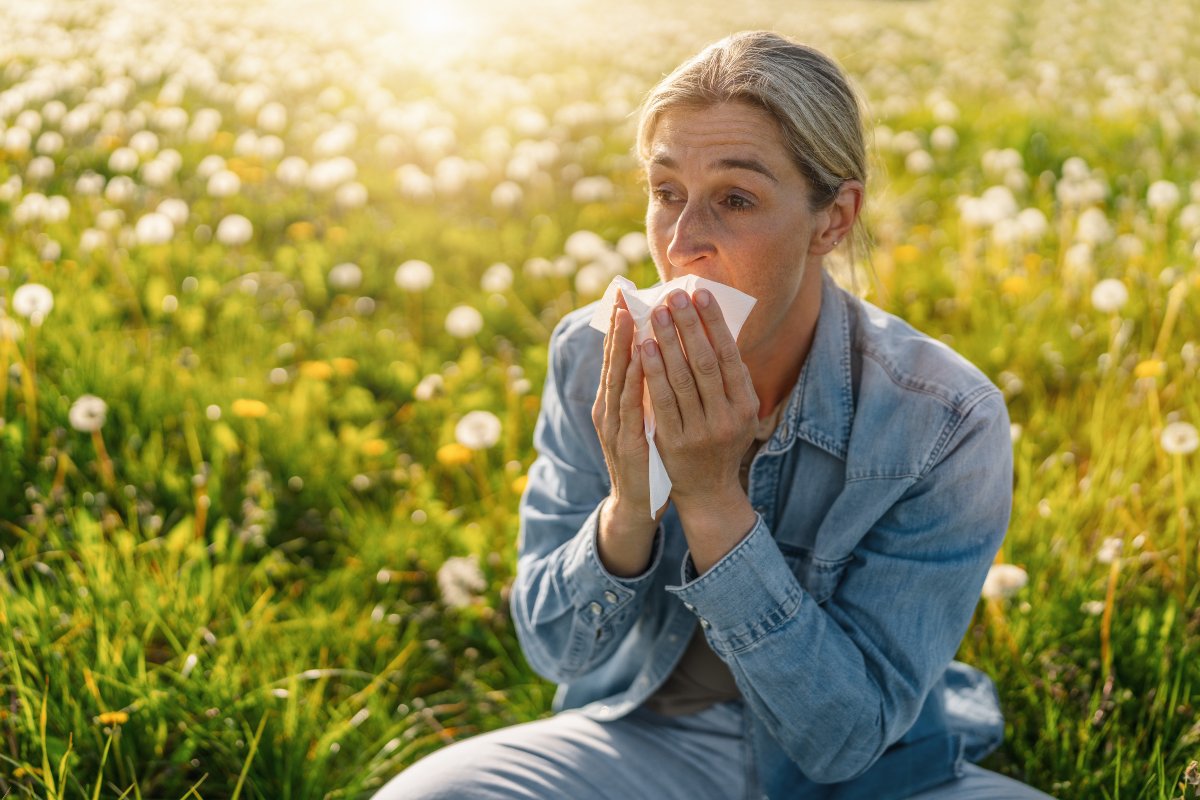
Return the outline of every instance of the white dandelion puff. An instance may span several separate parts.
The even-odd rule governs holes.
[[[434,270],[427,262],[419,260],[410,260],[401,264],[396,270],[394,278],[396,285],[403,290],[411,292],[419,292],[424,291],[432,285],[434,278]]]
[[[1164,427],[1160,441],[1165,452],[1172,455],[1186,455],[1196,451],[1200,444],[1200,434],[1194,426],[1189,423],[1180,421],[1171,423]]]
[[[482,450],[492,447],[499,441],[501,433],[501,422],[496,415],[488,411],[476,410],[468,413],[462,417],[455,427],[455,439],[462,445],[472,450]]]
[[[233,214],[222,218],[218,224],[215,235],[217,241],[226,246],[240,246],[250,241],[253,235],[253,225],[245,216],[238,214]]]
[[[41,284],[33,283],[27,283],[18,288],[12,296],[13,309],[15,313],[30,320],[35,325],[40,325],[48,313],[52,310],[54,303],[53,294],[49,288]]]
[[[986,599],[1007,599],[1016,595],[1028,582],[1028,575],[1026,571],[1018,566],[1010,564],[995,564],[990,567],[982,589],[982,596]]]
[[[1116,279],[1105,279],[1096,284],[1091,294],[1091,300],[1094,307],[1101,312],[1110,313],[1118,311],[1128,300],[1129,296],[1128,291],[1124,283]]]
[[[90,433],[100,430],[106,421],[107,405],[103,399],[91,394],[86,394],[79,397],[71,406],[68,415],[70,425],[79,432]]]
[[[470,606],[486,586],[486,580],[476,560],[472,557],[451,557],[444,562],[437,572],[437,583],[444,603],[448,606],[458,608]]]
[[[451,336],[461,339],[469,338],[477,334],[482,330],[484,321],[480,312],[472,306],[466,305],[460,305],[450,310],[445,319],[445,329]]]

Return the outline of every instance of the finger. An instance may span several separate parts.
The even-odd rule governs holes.
[[[609,328],[605,335],[603,347],[603,354],[601,370],[596,399],[593,406],[592,414],[594,423],[599,431],[601,422],[605,415],[609,371],[610,367],[614,328],[617,309],[615,305],[611,311]]]
[[[670,310],[665,306],[658,306],[652,314],[653,326],[666,376],[675,394],[681,417],[685,425],[689,419],[703,418],[703,410],[692,369],[687,360]],[[687,295],[683,292],[673,292],[668,300],[676,300],[681,297],[686,301]]]
[[[615,421],[619,420],[620,400],[629,363],[633,332],[633,322],[629,312],[623,309],[617,309],[614,316],[614,324],[612,350],[609,356],[609,368],[606,380],[606,414]]]
[[[694,304],[690,302],[686,292],[678,291],[670,296],[672,316],[680,337],[702,405],[707,411],[729,403],[725,393],[723,378],[717,357],[705,327]]]
[[[641,347],[641,360],[649,395],[656,419],[656,427],[670,437],[677,437],[682,430],[680,409],[677,403],[676,394],[667,376],[666,369],[659,345],[653,340],[648,340]]]
[[[724,387],[724,393],[731,401],[748,403],[752,397],[758,401],[735,340],[713,295],[707,289],[701,289],[696,292],[696,304],[700,318],[705,327],[718,364]]]
[[[644,437],[644,427],[643,392],[644,376],[639,348],[633,348],[619,403],[619,412],[622,434],[632,437]]]

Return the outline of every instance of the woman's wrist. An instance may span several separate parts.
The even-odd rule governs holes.
[[[611,495],[604,502],[598,521],[597,550],[601,563],[612,574],[619,577],[631,578],[642,574],[649,565],[654,536],[658,525],[657,521],[649,515],[648,508],[633,508]]]
[[[731,550],[752,530],[757,521],[757,515],[745,493],[738,488],[737,492],[730,491],[676,504],[682,528],[688,543],[692,560],[698,574],[702,575]]]

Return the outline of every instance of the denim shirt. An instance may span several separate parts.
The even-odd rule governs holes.
[[[843,290],[823,273],[821,306],[812,347],[773,435],[751,464],[748,496],[758,518],[750,532],[705,574],[696,576],[678,515],[671,504],[656,531],[648,570],[632,579],[614,576],[600,563],[596,543],[600,508],[611,487],[591,412],[599,381],[603,335],[588,326],[591,306],[566,315],[550,338],[550,360],[534,442],[538,451],[520,507],[519,563],[510,601],[519,641],[533,670],[559,684],[554,709],[581,708],[595,719],[614,720],[637,708],[670,674],[698,623],[714,651],[729,665],[744,699],[756,798],[902,798],[962,775],[963,760],[978,760],[999,745],[1004,730],[994,686],[984,674],[952,659],[967,629],[989,567],[1007,529],[1012,500],[1012,455],[1008,415],[1002,396],[981,372],[950,348]]]

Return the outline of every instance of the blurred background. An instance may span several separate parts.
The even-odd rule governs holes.
[[[660,77],[707,43],[740,29],[773,28],[835,56],[862,92],[873,154],[866,214],[874,249],[838,269],[846,284],[966,355],[1003,389],[1011,417],[1017,490],[1010,532],[958,656],[996,678],[1009,727],[1005,746],[985,763],[1062,798],[1195,797],[1200,753],[1196,518],[1200,261],[1200,8],[1188,0],[737,3],[530,1],[181,3],[177,2],[0,2],[0,688],[0,792],[15,796],[362,797],[415,759],[463,736],[547,714],[553,690],[524,664],[508,617],[507,590],[515,570],[517,503],[530,462],[549,332],[565,312],[596,300],[615,274],[652,283],[643,225],[646,195],[632,152],[638,102]]]

